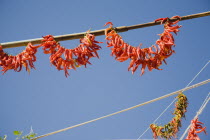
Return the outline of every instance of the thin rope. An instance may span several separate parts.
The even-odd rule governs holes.
[[[154,120],[152,124],[154,124],[167,110],[176,100],[176,97],[168,106],[158,117]],[[139,140],[150,128],[149,126],[138,138],[137,140]]]
[[[209,93],[201,106],[199,110],[195,116],[194,119],[196,119],[203,111],[210,99],[209,94],[210,96],[210,93]],[[190,124],[182,135],[180,139],[180,140],[184,140],[183,139],[191,126],[191,124]]]
[[[197,77],[207,66],[210,62],[210,59],[204,66],[197,74],[188,84],[186,87],[188,87]]]
[[[40,44],[42,39],[43,38],[35,38],[37,39],[33,39],[18,41],[2,43],[0,45],[4,48],[2,49],[9,48],[25,46],[30,42],[33,44]],[[161,23],[161,21],[157,21],[159,22],[151,22],[143,24],[139,24],[130,26],[126,26],[116,27],[115,29],[119,32],[124,32],[130,30],[141,28],[153,26],[162,24]],[[81,32],[83,33],[70,34],[55,36],[54,37],[56,41],[63,41],[68,40],[79,39],[83,37],[86,32]],[[200,13],[184,16],[181,17],[181,21],[183,20],[187,20],[201,17],[210,16],[210,11],[205,12],[201,13]],[[99,30],[91,31],[90,33],[95,35],[96,36],[104,35],[104,29]],[[177,20],[177,18],[172,18],[169,20],[173,21]]]
[[[207,66],[209,64],[210,60],[209,60],[201,69],[193,78],[186,86],[185,88],[189,86],[198,76]],[[174,100],[173,98],[173,100],[166,108],[153,122],[152,124],[154,124],[167,110],[177,99],[176,97]],[[149,126],[138,138],[137,140],[139,140],[150,128]]]
[[[180,90],[178,90],[169,94],[167,94],[163,96],[150,100],[146,102],[142,103],[139,104],[125,109],[109,114],[95,119],[88,121],[75,125],[62,129],[49,133],[30,139],[32,140],[36,140],[40,138],[47,137],[47,136],[62,132],[70,129],[84,125],[89,123],[94,122],[98,120],[100,120],[114,115],[127,111],[141,106],[154,102],[168,97],[179,93],[182,91],[191,90],[189,89],[195,88],[208,83],[210,82],[210,79],[208,79],[206,80],[201,82],[188,87]]]
[[[204,102],[205,102],[209,99],[210,93],[209,93],[204,101],[199,110],[201,110],[203,107],[205,103]]]

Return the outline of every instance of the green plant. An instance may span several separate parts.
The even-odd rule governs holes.
[[[22,131],[13,131],[13,135],[17,136],[16,137],[16,139],[14,140],[29,140],[35,137],[37,134],[33,132],[32,128],[30,132],[30,133],[25,135],[24,136]],[[4,137],[0,137],[0,140],[7,140],[7,135],[4,135]]]
[[[16,139],[17,140],[30,140],[30,139],[35,137],[36,135],[37,134],[33,132],[33,129],[29,134],[25,135],[23,135],[23,132],[19,131],[13,131],[13,134],[17,136]]]
[[[1,136],[0,139],[1,140],[6,140],[7,136],[8,135],[4,135],[3,139]]]

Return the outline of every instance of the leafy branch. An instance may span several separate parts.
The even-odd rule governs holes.
[[[16,139],[14,140],[30,140],[30,139],[35,137],[37,134],[33,132],[32,128],[29,134],[23,135],[23,132],[21,131],[13,131],[13,135],[17,136],[16,137]],[[4,135],[4,137],[0,137],[0,140],[7,140],[7,135]]]

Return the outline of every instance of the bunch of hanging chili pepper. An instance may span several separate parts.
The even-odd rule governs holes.
[[[191,121],[191,125],[189,131],[188,130],[188,135],[185,140],[200,140],[199,136],[196,134],[199,133],[204,132],[206,135],[206,127],[203,127],[202,125],[203,123],[199,121],[198,122],[198,118],[196,118]]]
[[[21,71],[23,66],[26,68],[26,71],[30,72],[30,68],[33,69],[35,69],[34,62],[36,61],[36,57],[35,55],[37,52],[37,48],[40,46],[34,46],[30,43],[28,43],[28,44],[25,50],[24,50],[20,53],[15,56],[10,55],[4,52],[2,48],[2,46],[0,46],[0,65],[2,68],[3,74],[7,72],[8,70],[12,69],[17,72],[19,72]]]
[[[164,23],[164,31],[161,35],[160,33],[160,37],[161,38],[156,41],[156,45],[152,45],[152,46],[148,48],[134,47],[125,42],[122,38],[113,27],[113,25],[111,22],[107,22],[104,26],[108,25],[109,24],[110,25],[105,31],[106,38],[108,47],[114,47],[110,49],[112,50],[111,55],[114,56],[117,61],[122,62],[127,61],[125,60],[131,59],[130,64],[128,67],[128,71],[132,71],[133,74],[138,68],[141,64],[141,75],[143,75],[145,71],[146,67],[147,67],[149,71],[152,71],[153,69],[162,70],[158,67],[161,66],[164,61],[165,65],[166,63],[165,59],[169,57],[175,52],[172,48],[174,45],[175,47],[173,33],[177,34],[178,31],[179,33],[179,28],[182,26],[176,25],[179,22],[180,18],[179,16],[175,16],[171,18],[177,18],[177,20],[176,21],[172,21],[171,22],[169,18],[161,18],[154,21],[161,21],[161,23]]]
[[[184,116],[185,118],[185,112],[187,111],[186,109],[188,104],[187,99],[187,97],[182,93],[181,93],[175,98],[178,98],[177,102],[175,104],[175,109],[173,113],[175,115],[169,123],[163,126],[159,126],[155,124],[151,124],[150,127],[153,133],[153,136],[156,140],[159,137],[167,139],[167,140],[173,138],[173,137],[176,138],[176,135],[179,130],[179,129],[181,126],[181,120]]]
[[[87,64],[91,64],[89,61],[90,58],[95,57],[99,58],[97,51],[101,49],[101,47],[96,43],[102,43],[95,40],[95,36],[91,34],[87,33],[84,38],[80,39],[80,43],[77,48],[72,49],[68,49],[63,47],[57,42],[55,40],[52,35],[48,35],[44,37],[43,38],[41,46],[43,46],[44,53],[46,54],[50,54],[50,60],[51,64],[55,66],[58,70],[64,70],[66,78],[69,75],[68,70],[68,69],[72,69],[76,70],[76,68],[81,66],[83,65],[86,67]]]
[[[41,44],[36,46],[34,46],[30,43],[29,42],[26,48],[26,49],[19,54],[15,56],[9,55],[3,51],[2,46],[0,46],[0,65],[2,68],[3,74],[7,72],[8,70],[12,69],[17,72],[19,72],[22,70],[22,66],[26,67],[26,71],[30,72],[30,68],[36,69],[35,68],[34,63],[36,59],[35,53],[36,55],[38,47],[43,47],[43,50],[45,54],[51,54],[50,56],[50,60],[51,64],[55,66],[58,70],[65,70],[65,74],[66,78],[69,74],[67,69],[72,69],[76,70],[76,68],[81,66],[83,65],[86,67],[87,64],[91,64],[88,60],[93,57],[97,57],[99,58],[97,51],[101,49],[101,47],[96,43],[102,43],[95,40],[95,36],[91,34],[87,33],[84,37],[84,38],[80,39],[80,43],[76,48],[72,49],[67,49],[63,47],[57,42],[55,40],[53,36],[51,35],[44,36]]]

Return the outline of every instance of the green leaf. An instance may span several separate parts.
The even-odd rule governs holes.
[[[8,135],[4,135],[3,139],[1,136],[0,139],[1,140],[6,140],[7,136]]]
[[[3,140],[6,140],[7,139],[7,135],[4,135],[4,136]]]
[[[22,132],[20,131],[13,131],[13,134],[18,136],[22,135]]]
[[[30,140],[32,138],[36,136],[36,133],[31,133],[31,134],[23,136],[22,139],[25,140],[26,139]]]
[[[31,138],[32,138],[36,136],[36,133],[33,133],[28,136]]]

